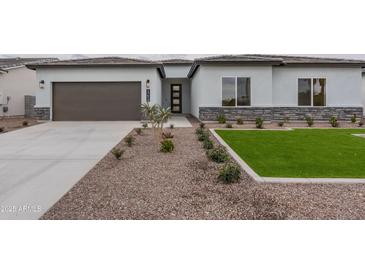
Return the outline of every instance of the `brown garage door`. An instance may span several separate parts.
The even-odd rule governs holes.
[[[53,84],[53,121],[107,121],[130,120],[139,120],[141,117],[140,111],[141,95],[141,82],[58,82]]]

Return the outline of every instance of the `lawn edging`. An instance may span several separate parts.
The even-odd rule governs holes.
[[[255,172],[227,143],[216,133],[215,129],[209,129],[211,133],[221,145],[225,147],[227,151],[231,156],[241,167],[249,176],[259,183],[284,183],[282,184],[291,183],[313,183],[322,184],[324,183],[329,184],[333,183],[340,184],[365,184],[365,178],[358,178],[360,179],[354,178],[295,178],[273,177],[262,177]],[[227,128],[222,129],[218,128],[217,130],[237,130],[235,129],[225,129]],[[276,129],[279,130],[293,130],[291,129]],[[244,128],[240,130],[245,130]]]

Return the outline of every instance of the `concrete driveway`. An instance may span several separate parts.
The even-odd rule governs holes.
[[[52,122],[34,126],[0,135],[0,219],[38,219],[75,184],[126,135],[135,127],[141,126],[139,121],[133,122]]]

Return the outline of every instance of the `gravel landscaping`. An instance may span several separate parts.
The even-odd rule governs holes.
[[[41,219],[365,219],[365,185],[333,184],[259,184],[255,182],[243,172],[241,178],[238,183],[224,184],[217,179],[218,171],[222,164],[213,163],[207,159],[205,151],[194,133],[195,128],[176,128],[171,130],[174,135],[175,150],[171,153],[160,153],[154,144],[152,130],[146,129],[140,137],[134,131],[135,145],[128,148],[123,139],[117,147],[126,151],[118,161],[111,152],[102,160],[44,215]],[[196,122],[192,120],[195,127]]]
[[[0,134],[18,129],[26,127],[22,123],[26,121],[29,124],[26,126],[31,126],[39,123],[38,122],[38,121],[34,119],[31,119],[19,117],[9,118],[0,118],[0,128],[3,128],[3,130]]]

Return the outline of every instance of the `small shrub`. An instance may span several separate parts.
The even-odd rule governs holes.
[[[284,122],[280,121],[279,123],[278,121],[278,126],[281,127],[285,126],[284,125]]]
[[[29,122],[27,121],[23,121],[22,124],[24,126],[28,126],[29,124]]]
[[[264,121],[262,117],[257,117],[255,122],[256,124],[256,128],[261,129],[263,128],[263,123]]]
[[[170,129],[174,129],[174,124],[170,124]]]
[[[357,118],[356,114],[353,114],[351,118],[351,122],[354,123],[356,123]]]
[[[289,123],[290,118],[288,117],[290,116],[285,116],[284,119],[284,123]]]
[[[334,116],[332,116],[329,121],[332,127],[338,127],[339,125],[339,124],[336,117]]]
[[[218,123],[222,124],[226,123],[226,118],[224,114],[219,114],[217,117],[217,119]]]
[[[205,123],[201,122],[199,125],[200,128],[203,129],[205,128]]]
[[[205,139],[203,142],[203,148],[207,150],[213,149],[214,146],[213,141],[212,141],[208,138],[209,139]]]
[[[0,127],[0,133],[4,132],[5,130],[5,128],[4,127]]]
[[[133,143],[134,145],[135,138],[132,136],[130,135],[126,137],[125,140],[126,144],[130,147],[132,147]]]
[[[204,131],[205,130],[201,128],[197,128],[195,131],[196,134],[199,135],[203,133]]]
[[[219,170],[219,174],[218,179],[222,181],[224,183],[229,184],[227,183],[232,183],[238,181],[241,175],[241,170],[239,166],[237,164],[233,163],[227,163]]]
[[[198,141],[201,141],[202,142],[206,140],[207,139],[209,139],[209,133],[207,131],[203,131],[202,133],[198,135]]]
[[[142,135],[142,129],[140,128],[136,128],[135,130],[138,135]]]
[[[305,119],[307,123],[308,127],[309,127],[313,126],[314,122],[314,121],[312,117],[308,115],[308,116],[305,117]]]
[[[170,132],[163,132],[162,134],[162,138],[165,139],[171,139],[175,136]]]
[[[160,149],[161,152],[168,153],[172,152],[174,149],[174,145],[171,139],[164,139],[166,140],[162,140],[160,144],[161,144]]]
[[[142,125],[142,126],[145,130],[148,126],[148,123],[144,122]]]
[[[241,118],[237,118],[237,120],[236,120],[238,125],[242,125],[243,123],[243,119]]]
[[[218,146],[220,147],[217,147],[207,151],[207,155],[209,159],[215,162],[220,163],[226,162],[229,158],[228,153],[227,155],[226,149],[222,146]]]
[[[361,119],[358,124],[360,128],[361,127],[365,124],[364,123],[363,120]]]
[[[124,154],[124,150],[122,150],[118,148],[113,148],[111,152],[115,157],[117,160],[120,160],[123,154]]]
[[[226,126],[226,128],[233,128],[233,125],[231,123],[227,123]]]

